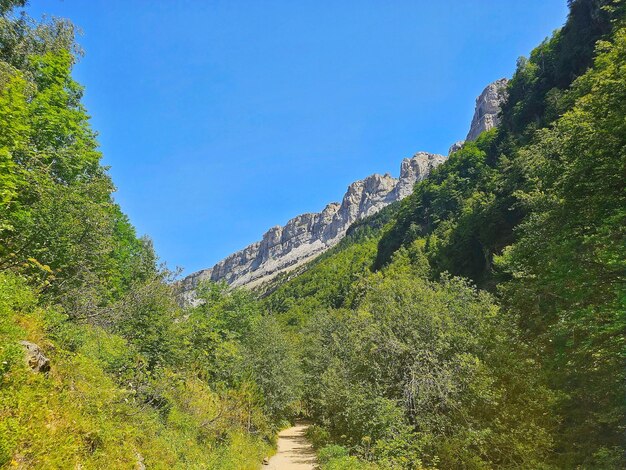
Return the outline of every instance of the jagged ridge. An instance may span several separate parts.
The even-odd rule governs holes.
[[[260,241],[252,244],[220,261],[212,268],[199,271],[188,276],[181,281],[181,297],[184,302],[193,302],[195,289],[200,281],[208,279],[216,282],[224,281],[233,286],[254,286],[269,280],[278,274],[300,266],[338,243],[352,223],[374,214],[386,206],[411,194],[415,183],[426,177],[432,169],[445,161],[445,156],[418,151],[413,157],[404,159],[401,164],[400,175],[397,179],[389,175],[374,174],[353,183],[348,188],[341,203],[330,203],[321,212],[302,214],[288,221],[285,226],[276,226],[268,230]],[[467,140],[474,140],[482,132],[498,125],[500,107],[506,96],[507,79],[500,79],[488,85],[476,100],[475,110]],[[451,146],[450,153],[459,148],[464,142],[460,141]]]
[[[182,282],[183,295],[192,292],[200,280],[224,281],[233,286],[254,285],[266,281],[280,272],[298,266],[338,243],[352,223],[377,212],[384,207],[409,195],[415,183],[427,176],[432,169],[444,161],[445,157],[441,155],[420,152],[415,155],[402,161],[400,175],[397,179],[387,174],[383,175],[375,174],[351,184],[348,188],[341,203],[330,203],[321,212],[302,214],[288,221],[284,227],[276,226],[266,232],[261,241],[254,243],[219,262],[212,268],[197,272],[185,278]]]

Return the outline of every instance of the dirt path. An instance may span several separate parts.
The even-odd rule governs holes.
[[[298,424],[295,426],[284,430],[279,433],[278,438],[277,453],[269,460],[269,464],[262,469],[270,470],[314,470],[317,466],[317,462],[315,453],[311,445],[304,436],[306,430],[308,426],[304,424]]]

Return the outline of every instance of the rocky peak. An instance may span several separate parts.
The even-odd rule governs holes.
[[[426,153],[428,152],[418,152],[411,158],[406,158],[402,160],[401,165],[399,181],[394,189],[393,200],[399,200],[404,198],[412,193],[415,182],[422,180],[428,175],[433,168],[442,162],[441,155]]]
[[[475,111],[466,140],[474,140],[483,132],[497,126],[500,120],[499,115],[501,107],[507,96],[507,87],[508,81],[505,77],[488,85],[478,97],[476,100]]]

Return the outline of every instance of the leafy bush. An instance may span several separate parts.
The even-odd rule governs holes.
[[[354,456],[350,456],[347,448],[337,445],[329,445],[319,450],[318,455],[321,470],[374,470],[378,468],[375,464],[361,460]]]
[[[348,449],[344,447],[337,445],[329,445],[320,449],[318,453],[319,462],[323,465],[327,464],[330,460],[343,458],[349,455]]]

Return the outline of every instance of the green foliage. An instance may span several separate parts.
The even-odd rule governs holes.
[[[276,421],[293,416],[297,410],[301,381],[301,373],[296,352],[276,319],[270,316],[258,318],[249,335],[245,340],[245,356],[246,364],[252,379],[262,393],[266,413]]]
[[[279,315],[282,322],[293,327],[297,327],[306,324],[311,314],[321,308],[349,305],[356,301],[359,281],[371,274],[371,268],[376,252],[376,238],[369,238],[361,243],[347,244],[340,250],[313,263],[305,272],[279,287],[266,299],[264,303],[269,312]]]
[[[625,242],[624,157],[625,74],[624,63],[624,3],[582,0],[572,2],[567,25],[533,51],[529,58],[518,61],[518,69],[509,86],[509,98],[502,111],[502,125],[465,146],[416,187],[414,194],[404,201],[396,219],[386,227],[379,245],[376,267],[385,266],[399,248],[422,236],[425,240],[425,251],[435,275],[447,272],[468,277],[485,287],[502,293],[505,304],[505,316],[518,331],[511,332],[521,342],[522,357],[538,365],[541,383],[553,390],[556,400],[549,400],[550,412],[558,425],[548,424],[554,451],[544,462],[562,468],[622,468],[624,464],[626,401],[624,384],[624,276]]]
[[[314,429],[318,445],[336,442],[361,458],[389,468],[433,467],[456,468],[623,468],[625,428],[624,343],[626,219],[624,193],[625,158],[624,30],[609,31],[623,20],[623,7],[600,8],[608,2],[574,1],[567,25],[518,64],[503,114],[503,125],[460,149],[415,188],[384,228],[379,242],[376,234],[364,240],[350,240],[296,278],[279,287],[265,302],[283,318],[304,330],[305,403],[319,427]],[[472,289],[445,274],[463,275],[502,295],[504,311],[487,316],[494,301],[473,297]],[[346,261],[376,241],[374,274],[370,271],[371,251],[356,264]],[[598,37],[612,39],[597,44],[597,58],[591,62]]]
[[[265,324],[257,302],[246,291],[225,292],[224,287],[210,286],[206,305],[185,312],[177,305],[171,273],[157,266],[157,259],[149,238],[138,238],[132,225],[112,198],[114,187],[101,162],[96,137],[81,101],[83,88],[70,76],[79,53],[72,24],[62,19],[37,23],[24,15],[14,18],[9,11],[25,2],[0,3],[0,269],[0,464],[28,468],[130,468],[143,465],[152,468],[256,469],[278,424],[297,395],[297,382],[288,383],[285,375],[297,370],[297,362],[280,328]],[[53,367],[46,375],[29,372],[19,340],[35,341],[50,359]],[[258,354],[281,355],[275,367],[265,367]],[[250,338],[270,339],[274,349],[261,347]],[[270,336],[262,335],[268,325]]]
[[[307,427],[306,431],[306,435],[307,439],[311,442],[314,448],[319,449],[329,444],[331,441],[330,435],[326,429],[316,424],[312,424]]]
[[[63,468],[80,464],[84,468],[127,468],[135,466],[140,459],[151,468],[173,468],[256,469],[259,461],[268,451],[267,445],[249,433],[253,428],[262,434],[269,432],[265,418],[254,407],[250,394],[244,388],[220,395],[184,369],[162,368],[141,374],[142,363],[149,363],[150,351],[145,355],[140,351],[141,341],[135,347],[125,339],[96,326],[78,325],[58,310],[37,308],[36,295],[19,278],[9,275],[0,275],[0,357],[2,365],[0,380],[0,465],[12,465],[25,468]],[[23,349],[17,341],[27,339],[39,345],[51,360],[52,370],[45,375],[31,372],[26,365]]]
[[[58,18],[45,19],[41,21],[36,21],[23,13],[18,16],[7,10],[11,5],[24,5],[22,0],[1,0],[0,5],[0,60],[20,70],[24,71],[26,75],[32,75],[31,56],[43,56],[49,53],[55,54],[69,52],[76,57],[80,56],[82,51],[75,41],[75,27],[69,20]]]
[[[150,239],[140,238],[112,198],[114,187],[101,162],[97,142],[71,71],[79,53],[70,21],[38,22],[10,13],[25,2],[0,1],[0,401],[0,466],[31,468],[129,468],[143,464],[150,468],[256,469],[277,427],[300,412],[315,420],[308,436],[319,450],[322,469],[523,468],[624,468],[625,416],[626,208],[626,36],[623,1],[573,0],[566,25],[520,61],[509,87],[501,126],[464,145],[415,188],[413,195],[352,226],[342,242],[309,264],[259,289],[260,301],[253,292],[210,283],[198,287],[198,305],[184,308],[177,305],[171,273],[159,266]],[[52,369],[44,375],[29,371],[19,340],[35,341],[51,359]]]
[[[3,15],[15,8],[20,7],[24,7],[26,3],[26,0],[1,0],[0,3],[0,15]]]
[[[247,292],[238,290],[229,293],[224,284],[217,284],[209,283],[199,286],[197,293],[200,304],[191,311],[187,320],[182,326],[188,346],[189,355],[185,360],[193,365],[199,376],[216,384],[233,385],[243,381],[243,357],[241,341],[242,337],[250,331],[253,319],[258,317],[260,313],[254,300]]]
[[[128,338],[130,343],[134,345],[136,349],[147,361],[146,365],[149,371],[153,371],[162,366],[176,364],[176,334],[174,330],[174,320],[180,316],[171,287],[157,279],[133,289],[115,305],[115,314],[113,330]]]
[[[330,445],[320,449],[318,454],[320,463],[322,466],[326,464],[331,460],[346,457],[349,455],[348,449],[344,447],[337,445]]]
[[[447,271],[479,280],[490,262],[489,253],[494,243],[493,233],[509,223],[506,218],[494,217],[494,199],[491,193],[493,189],[494,170],[486,164],[487,152],[496,135],[494,130],[480,136],[477,142],[470,142],[449,157],[448,161],[434,170],[429,178],[417,184],[413,195],[404,200],[395,222],[387,227],[379,244],[376,262],[376,267],[381,267],[390,260],[392,254],[400,247],[408,244],[418,237],[425,237],[430,260],[437,272]]]
[[[14,18],[3,16],[0,20],[0,34],[3,46],[0,61],[0,219],[0,267],[25,275],[46,288],[46,297],[63,301],[75,317],[94,315],[94,309],[121,295],[138,279],[145,281],[156,274],[154,255],[150,244],[137,239],[134,230],[111,197],[114,188],[100,161],[101,156],[85,110],[81,103],[82,88],[70,77],[76,50],[71,23],[56,20],[49,23],[36,23],[26,17]]]
[[[410,271],[404,256],[398,256],[388,269],[369,280],[365,296],[356,310],[321,313],[312,321],[306,334],[310,341],[305,356],[305,395],[312,417],[327,429],[332,440],[346,446],[367,460],[374,459],[393,468],[410,468],[418,462],[452,468],[474,460],[476,465],[514,468],[522,462],[533,463],[540,469],[550,443],[546,430],[551,424],[545,413],[551,396],[545,389],[537,385],[533,368],[528,365],[513,365],[503,357],[509,336],[488,294],[480,293],[459,279],[446,279],[439,283],[430,282]],[[516,383],[515,390],[506,389],[504,382]],[[511,377],[511,366],[522,376]]]
[[[497,261],[514,278],[502,287],[509,307],[518,317],[522,331],[544,357],[551,385],[566,394],[559,406],[564,418],[560,448],[565,464],[612,468],[622,465],[626,397],[623,361],[626,345],[623,334],[626,330],[626,280],[626,195],[624,191],[624,176],[626,172],[626,127],[624,123],[626,94],[626,30],[622,29],[615,34],[613,43],[599,43],[600,53],[593,69],[576,81],[570,93],[576,99],[573,108],[562,116],[553,127],[536,134],[533,144],[521,150],[514,164],[530,183],[518,191],[517,196],[530,215],[518,228],[518,240]]]
[[[620,1],[606,0],[573,0],[569,2],[570,10],[567,21],[564,27],[532,51],[529,58],[519,58],[517,70],[509,85],[509,100],[503,107],[503,117],[502,126],[505,131],[520,137],[525,141],[531,137],[534,130],[545,126],[558,116],[558,107],[554,108],[554,99],[558,94],[558,90],[566,90],[576,77],[580,76],[592,65],[596,42],[604,38],[611,32],[613,24],[618,20],[623,12],[623,6]]]
[[[197,292],[199,305],[192,309],[187,319],[181,326],[187,349],[183,362],[187,367],[191,366],[201,378],[221,388],[236,387],[249,387],[255,401],[276,424],[289,417],[297,410],[300,388],[300,370],[296,352],[285,331],[275,318],[261,315],[260,304],[249,291],[241,289],[228,289],[225,284],[206,283],[200,285]]]
[[[509,97],[502,109],[502,123],[499,129],[483,134],[475,143],[470,142],[450,157],[449,161],[437,168],[430,177],[417,185],[414,194],[403,201],[397,219],[386,229],[379,246],[376,262],[377,269],[389,262],[392,253],[401,246],[409,243],[418,236],[426,237],[430,259],[437,273],[446,271],[471,278],[481,286],[493,287],[493,255],[514,241],[513,229],[525,216],[525,208],[518,204],[514,193],[525,183],[518,169],[510,166],[521,146],[528,144],[536,130],[547,126],[572,106],[573,101],[566,88],[592,64],[596,41],[609,35],[613,27],[624,19],[624,5],[608,0],[578,0],[571,2],[571,10],[566,25],[533,51],[528,59],[523,58],[518,61],[518,68],[508,87]]]
[[[348,455],[348,450],[344,447],[336,445],[329,445],[319,450],[319,458],[320,468],[323,470],[362,470],[366,469],[373,470],[379,468],[373,464],[358,459],[357,457]]]
[[[23,331],[19,326],[9,318],[7,312],[14,310],[19,311],[31,308],[35,302],[35,298],[29,290],[25,288],[23,280],[8,276],[0,275],[0,311],[4,313],[0,317],[0,335],[5,338],[14,338],[19,336]],[[3,340],[0,344],[0,380],[4,379],[4,375],[12,368],[17,366],[22,360],[23,354],[18,344]]]

